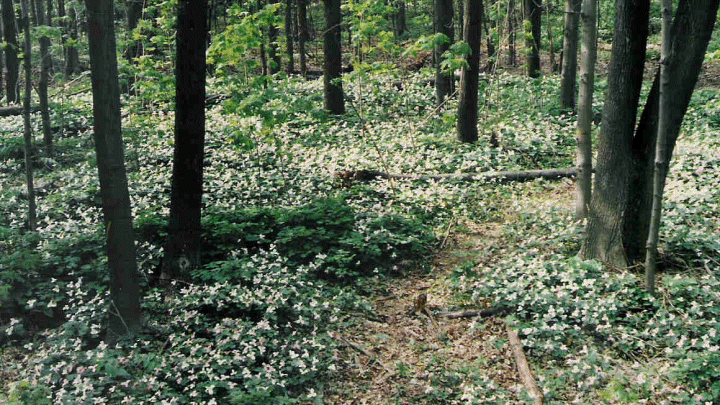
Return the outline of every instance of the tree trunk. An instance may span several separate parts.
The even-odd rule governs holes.
[[[13,0],[2,0],[2,8],[3,32],[4,40],[7,44],[5,48],[5,59],[7,71],[6,76],[6,91],[8,103],[13,103],[17,101],[19,97],[18,93],[19,63],[17,55],[18,48],[17,31]]]
[[[495,44],[492,36],[487,25],[491,25],[494,29],[496,25],[494,20],[488,23],[488,19],[487,13],[483,13],[483,24],[486,36],[487,56],[488,60],[485,69],[486,71],[491,72],[495,70],[495,64],[497,57]]]
[[[582,0],[566,0],[565,5],[565,12],[564,35],[562,55],[561,82],[560,94],[561,108],[565,110],[575,110],[576,83],[577,67],[578,35],[578,29]],[[593,6],[592,14],[593,19],[595,15],[595,11]],[[585,36],[589,33],[587,31],[583,31]],[[595,19],[591,24],[595,24]],[[584,25],[582,26],[590,28]]]
[[[581,73],[580,77],[581,83],[579,98],[577,138],[577,167],[578,175],[576,183],[576,204],[575,219],[581,219],[587,217],[587,210],[591,201],[592,189],[592,134],[591,130],[593,115],[592,109],[594,89],[594,72],[596,57],[596,20],[595,16],[596,0],[583,0],[582,5],[582,17],[583,31],[581,51]],[[570,69],[575,70],[574,65],[571,69],[564,62],[563,75],[567,74]],[[575,73],[573,72],[571,81],[575,82]],[[569,50],[575,55],[576,50]],[[568,48],[563,52],[568,52]]]
[[[623,267],[627,265],[622,235],[624,224],[624,215],[628,202],[628,189],[632,165],[630,148],[633,134],[641,88],[648,32],[649,0],[617,0],[616,5],[616,16],[613,39],[613,46],[609,68],[607,90],[598,149],[594,189],[589,210],[586,237],[582,249],[582,254],[585,258],[598,260],[617,266]]]
[[[28,194],[28,227],[30,231],[35,231],[36,227],[36,206],[32,159],[32,127],[30,119],[32,84],[31,51],[31,39],[30,28],[29,7],[26,0],[21,0],[22,16],[22,23],[24,34],[24,55],[25,87],[23,105],[24,110],[23,114],[24,122],[24,151],[26,178],[26,182]]]
[[[458,2],[457,7],[458,11],[458,15],[457,20],[459,22],[457,25],[457,38],[464,38],[464,24],[465,18],[464,16],[465,0],[457,0]]]
[[[670,87],[669,61],[671,49],[671,33],[670,28],[672,17],[673,0],[662,0],[662,38],[659,97],[658,128],[655,152],[655,160],[653,180],[653,198],[650,225],[647,239],[645,265],[645,284],[647,291],[651,294],[655,294],[655,286],[657,250],[664,184],[668,166],[667,153],[667,131],[669,127],[669,108],[670,104],[668,99]]]
[[[126,17],[127,31],[129,34],[129,43],[123,54],[129,65],[134,67],[136,58],[142,54],[142,41],[133,39],[133,32],[137,26],[142,15],[143,5],[143,0],[126,0]],[[135,77],[131,70],[131,74],[126,77],[126,83],[123,90],[125,94],[132,91],[134,85]]]
[[[169,227],[164,259],[162,279],[166,281],[177,277],[186,278],[189,271],[198,268],[200,261],[201,212],[203,188],[203,159],[204,155],[206,75],[207,0],[181,0],[178,5],[178,22],[177,26],[175,138]]]
[[[669,62],[670,87],[668,98],[670,105],[669,110],[667,134],[667,160],[670,161],[677,140],[684,115],[687,110],[705,55],[708,43],[715,24],[719,0],[681,0],[678,5],[671,30],[672,42],[671,58]],[[652,181],[654,166],[654,148],[658,125],[659,81],[656,77],[639,121],[631,147],[632,158],[633,162],[628,197],[629,204],[623,231],[623,239],[627,255],[631,262],[643,260],[645,253],[645,242],[648,234],[652,201]]]
[[[540,48],[541,34],[542,0],[524,0],[524,16],[527,26],[529,26],[529,33],[526,28],[525,37],[526,61],[527,73],[529,77],[534,78],[539,77],[541,73],[540,56],[539,52]]]
[[[454,33],[453,18],[454,14],[453,5],[453,0],[434,0],[435,16],[435,32],[443,34],[449,38],[449,42],[440,44],[434,47],[436,65],[436,77],[435,81],[437,106],[441,106],[453,91],[453,72],[444,72],[441,66],[442,56],[450,47],[454,40]]]
[[[38,85],[38,91],[40,108],[44,139],[44,143],[47,157],[52,157],[54,153],[53,140],[53,133],[51,127],[48,100],[48,84],[51,65],[49,52],[50,44],[50,39],[46,36],[39,37],[40,49],[40,79]],[[46,17],[43,0],[37,0],[36,4],[39,24],[45,26],[49,25],[46,20]]]
[[[68,11],[69,21],[68,31],[70,39],[72,40],[72,44],[67,47],[67,50],[65,64],[65,73],[67,77],[71,77],[75,74],[80,72],[79,61],[79,56],[76,44],[78,40],[78,36],[77,17],[75,8],[71,6]]]
[[[344,114],[345,110],[341,78],[342,59],[341,58],[341,31],[340,31],[342,19],[340,0],[324,0],[325,27],[323,48],[324,52],[324,108],[333,114]]]
[[[270,72],[271,75],[279,72],[281,68],[281,59],[280,54],[278,51],[278,27],[274,24],[270,24],[268,28],[268,33],[269,41],[268,52]],[[279,0],[271,0],[270,4],[274,4]]]
[[[300,68],[301,73],[305,78],[307,75],[306,46],[306,42],[308,39],[308,28],[306,0],[297,0],[298,8],[298,26],[299,30],[298,34],[299,40]]]
[[[517,62],[516,54],[515,41],[516,37],[515,26],[515,0],[508,0],[507,24],[508,28],[508,60],[507,62],[509,66],[516,66]]]
[[[396,0],[395,5],[396,10],[393,16],[394,32],[395,37],[398,38],[402,36],[406,32],[407,28],[406,19],[406,5],[404,0]]]
[[[267,57],[265,49],[265,44],[264,40],[261,40],[259,48],[259,53],[261,64],[261,74],[266,77],[269,73]],[[258,13],[262,10],[263,6],[262,0],[257,0],[256,5]],[[264,30],[261,26],[260,28],[261,34]],[[265,82],[265,83],[267,87],[267,82]],[[264,36],[264,34],[261,35]]]
[[[478,121],[478,90],[480,53],[483,7],[482,0],[465,0],[464,41],[470,46],[470,54],[466,56],[467,66],[463,67],[461,72],[459,102],[457,123],[458,139],[462,142],[471,143],[477,141],[478,137],[477,125]]]
[[[288,58],[288,63],[285,70],[289,73],[293,73],[295,69],[294,64],[294,50],[292,17],[293,15],[292,10],[293,0],[286,0],[285,19],[284,24],[286,40],[286,51]]]
[[[114,30],[114,8],[112,0],[86,0],[87,20],[93,94],[94,137],[103,208],[104,224],[106,232],[108,263],[110,270],[110,299],[108,332],[106,338],[111,344],[121,336],[135,333],[140,329],[142,316],[140,302],[139,276],[137,270],[129,193],[124,161],[121,127],[120,102],[115,35]]]

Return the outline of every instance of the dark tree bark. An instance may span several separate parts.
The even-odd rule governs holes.
[[[667,138],[667,160],[670,161],[678,138],[683,118],[688,107],[714,26],[720,0],[681,0],[676,11],[671,30],[672,42],[671,57],[668,64],[670,78]],[[628,259],[632,262],[644,259],[645,243],[648,233],[652,203],[652,180],[654,165],[654,148],[657,132],[659,105],[659,81],[656,77],[639,121],[631,147],[632,162],[628,195],[628,206],[625,218],[623,233],[623,241]]]
[[[48,87],[49,75],[51,67],[51,62],[49,53],[50,43],[50,39],[46,36],[39,37],[40,49],[40,79],[38,83],[38,91],[41,116],[46,154],[48,157],[52,157],[54,153],[53,140],[53,133],[51,127],[48,100]],[[36,0],[37,12],[39,25],[47,26],[49,23],[46,18],[43,0]]]
[[[261,64],[261,72],[263,76],[267,76],[269,73],[268,64],[264,40],[261,40],[259,48],[259,53]],[[263,9],[263,4],[262,0],[257,0],[256,4],[257,12]],[[261,27],[260,29],[261,33],[265,30]]]
[[[67,46],[65,64],[65,73],[67,77],[71,77],[75,74],[80,72],[79,60],[79,56],[76,44],[78,40],[78,36],[77,15],[74,7],[70,7],[68,13],[69,20],[68,27],[69,38],[73,42]]]
[[[489,19],[486,13],[483,12],[483,17],[482,15],[484,30],[485,30],[487,51],[487,63],[485,67],[486,71],[490,72],[494,70],[497,57],[495,43],[488,26],[489,25],[494,29],[496,25],[494,20],[488,22]]]
[[[588,213],[587,233],[582,249],[582,255],[587,258],[594,258],[612,265],[624,267],[627,263],[622,236],[624,222],[623,217],[628,204],[628,187],[630,183],[631,159],[631,146],[642,80],[648,32],[649,0],[617,0],[616,7],[613,46],[609,68],[607,93],[603,111],[601,131],[597,153],[596,172],[591,202]]]
[[[401,37],[407,30],[406,17],[406,5],[404,0],[397,0],[394,5],[396,10],[393,16],[394,35],[397,38]]]
[[[540,66],[540,56],[539,52],[540,48],[541,38],[542,4],[542,0],[524,0],[524,6],[525,20],[529,22],[531,36],[526,32],[526,39],[525,43],[526,51],[526,59],[527,73],[529,77],[534,78],[539,77],[541,73]]]
[[[104,224],[106,232],[108,263],[110,270],[110,291],[109,322],[106,340],[113,343],[121,336],[135,333],[140,329],[142,318],[140,303],[140,294],[128,184],[125,168],[121,127],[120,102],[116,47],[114,28],[114,6],[112,0],[86,0],[87,19],[93,100],[94,137],[103,208]]]
[[[268,28],[269,43],[268,50],[268,56],[270,60],[269,66],[270,68],[270,74],[274,74],[279,72],[281,68],[281,59],[280,54],[278,51],[278,29],[275,24],[271,24]],[[271,0],[270,5],[275,3],[279,0]]]
[[[323,49],[324,51],[324,108],[333,114],[344,114],[345,110],[341,78],[342,69],[341,48],[341,25],[342,21],[341,6],[341,0],[324,0],[325,25]]]
[[[286,72],[290,73],[294,72],[295,68],[294,61],[294,49],[292,16],[293,16],[292,10],[293,0],[286,0],[285,19],[284,24],[286,40],[286,51],[288,58],[288,63],[286,67]]]
[[[32,85],[31,44],[29,8],[26,0],[21,0],[22,16],[22,23],[24,34],[24,46],[23,53],[25,77],[25,87],[23,105],[24,131],[24,154],[26,177],[26,183],[28,194],[28,229],[35,232],[36,226],[36,206],[32,159],[32,127],[30,119]]]
[[[508,31],[508,60],[507,62],[509,66],[516,66],[517,62],[516,54],[515,41],[516,37],[515,18],[515,0],[509,0],[508,3],[507,21]]]
[[[457,6],[458,13],[457,20],[459,22],[457,25],[457,38],[464,38],[464,24],[465,18],[464,16],[465,0],[457,0],[458,3]]]
[[[130,33],[130,37],[132,38],[132,32],[137,26],[142,15],[143,5],[143,0],[126,0],[126,16],[127,32]],[[135,59],[142,54],[142,42],[139,40],[130,40],[128,47],[125,49],[123,54],[129,65],[135,64]],[[125,93],[129,93],[133,89],[135,77],[131,73],[126,79],[126,83],[123,90]]]
[[[582,0],[566,0],[565,10],[564,38],[563,43],[561,77],[561,85],[560,94],[561,108],[567,110],[574,110],[576,105],[576,88],[577,66],[577,59],[579,36],[579,19]]]
[[[442,105],[447,97],[453,92],[453,81],[452,72],[443,72],[441,66],[442,56],[450,47],[454,40],[454,32],[453,19],[454,15],[453,4],[453,0],[434,0],[435,12],[435,32],[443,34],[450,39],[449,43],[445,43],[438,45],[434,48],[436,64],[437,62],[435,83],[436,91],[436,100],[438,106]]]
[[[3,30],[4,41],[8,44],[5,48],[5,59],[7,71],[6,76],[6,91],[8,104],[18,101],[18,91],[19,63],[17,55],[18,47],[16,21],[13,0],[2,0],[2,8]]]
[[[466,58],[468,66],[463,67],[461,72],[459,102],[457,123],[458,139],[462,142],[472,143],[478,140],[477,124],[478,120],[478,89],[482,25],[483,5],[482,0],[465,0],[464,41],[470,46],[470,53]]]
[[[162,279],[186,278],[189,271],[198,267],[200,263],[201,205],[203,190],[203,159],[204,155],[206,75],[207,0],[180,0],[178,7],[176,71],[176,94],[175,135],[170,213],[167,242],[165,248]]]
[[[299,40],[300,68],[301,73],[305,78],[307,75],[307,68],[306,53],[305,46],[308,39],[308,28],[306,0],[297,0],[298,10],[298,26],[299,30],[298,34]]]

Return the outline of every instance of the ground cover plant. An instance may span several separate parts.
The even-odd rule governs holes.
[[[348,115],[332,118],[322,110],[322,82],[281,74],[250,89],[244,74],[212,76],[208,91],[223,99],[208,110],[203,229],[203,266],[168,294],[156,288],[168,213],[173,123],[167,87],[153,88],[148,80],[140,100],[126,99],[124,135],[140,268],[143,276],[145,327],[141,335],[109,347],[102,340],[108,304],[107,277],[91,131],[88,127],[58,138],[55,159],[37,161],[39,228],[30,233],[24,223],[24,190],[21,145],[8,142],[0,150],[0,337],[3,343],[0,402],[24,404],[61,403],[226,403],[235,404],[344,403],[355,397],[370,403],[476,404],[529,402],[507,353],[504,323],[518,330],[547,403],[713,403],[719,401],[720,296],[718,290],[718,143],[720,94],[707,87],[695,93],[671,167],[662,238],[663,263],[657,297],[644,292],[640,268],[613,269],[576,258],[584,227],[572,219],[570,180],[502,184],[496,181],[347,179],[338,174],[365,169],[400,174],[447,174],[570,167],[574,156],[574,117],[559,112],[554,75],[531,81],[509,73],[486,74],[480,100],[481,140],[471,145],[455,142],[455,100],[436,112],[430,70],[410,72],[359,70],[346,78]],[[459,308],[481,309],[489,306],[505,310],[493,319],[444,320],[440,313]],[[417,292],[425,290],[433,318],[407,312]],[[85,111],[80,109],[53,116],[54,121],[86,123]],[[90,94],[81,92],[67,97],[68,105],[90,105]],[[2,118],[3,131],[19,133],[20,118]],[[597,100],[602,100],[605,83],[599,81]]]

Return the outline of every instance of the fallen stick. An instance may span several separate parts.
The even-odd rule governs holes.
[[[533,398],[536,405],[543,405],[543,396],[537,385],[531,372],[519,338],[517,331],[511,329],[510,325],[506,324],[508,337],[515,359],[519,375],[525,387],[530,393]]]
[[[483,173],[464,173],[424,175],[389,174],[384,172],[364,169],[339,172],[334,175],[344,181],[366,181],[380,179],[409,180],[436,180],[487,181],[495,181],[501,183],[515,181],[519,182],[532,180],[540,178],[551,180],[575,176],[577,172],[576,168],[568,168],[564,169],[551,169],[519,171],[510,171]]]
[[[484,318],[505,313],[506,311],[501,308],[487,308],[489,309],[477,310],[466,310],[450,312],[443,312],[435,315],[445,317],[451,319],[459,318],[474,317],[479,316]]]

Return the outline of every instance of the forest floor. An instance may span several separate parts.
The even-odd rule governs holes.
[[[477,316],[451,319],[441,316],[443,312],[460,309],[479,310],[484,309],[470,306],[449,289],[450,276],[469,263],[477,267],[490,266],[513,248],[512,239],[503,225],[514,220],[520,212],[536,212],[554,210],[571,212],[574,199],[574,185],[571,180],[563,179],[555,186],[540,192],[528,186],[527,198],[497,208],[499,212],[498,221],[477,223],[468,218],[454,220],[443,241],[427,273],[415,272],[405,277],[390,280],[385,291],[370,298],[374,304],[375,316],[369,317],[354,327],[337,333],[336,338],[345,348],[341,355],[345,370],[329,389],[332,394],[326,396],[327,403],[340,405],[437,403],[436,387],[446,384],[463,387],[482,375],[489,378],[507,391],[517,394],[517,401],[521,402],[519,395],[523,388],[507,335],[506,325],[501,314],[484,318]],[[427,299],[427,308],[432,317],[422,313],[413,313],[419,296],[424,294]],[[464,375],[467,381],[442,381]]]

